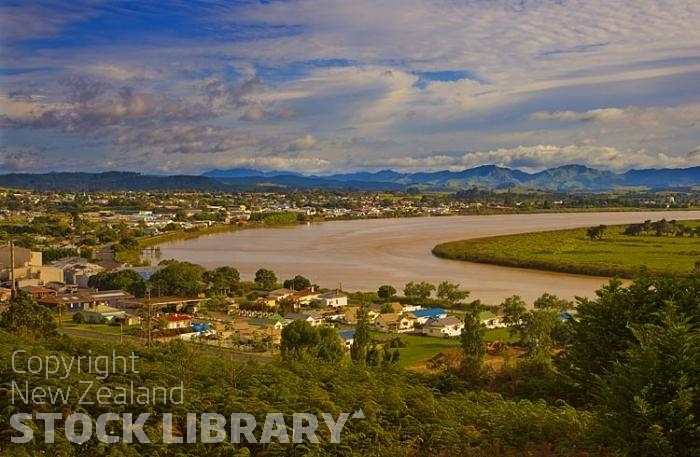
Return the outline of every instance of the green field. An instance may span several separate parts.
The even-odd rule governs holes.
[[[586,234],[586,228],[533,233],[466,240],[440,244],[432,250],[437,257],[506,266],[537,269],[579,274],[633,278],[644,266],[653,274],[668,273],[686,275],[692,272],[700,258],[700,236],[656,236],[652,234],[634,235],[623,235],[626,225],[608,226],[602,239],[590,240]],[[700,225],[700,221],[682,221],[683,226],[695,229]]]
[[[399,338],[406,344],[406,348],[399,348],[400,354],[398,364],[403,367],[412,367],[424,363],[440,353],[450,349],[458,348],[461,344],[459,338],[442,338],[409,334],[400,334]],[[490,342],[497,340],[505,342],[512,341],[507,329],[494,329],[485,331],[485,340]],[[389,340],[397,335],[393,335],[376,333],[372,335],[378,340]]]

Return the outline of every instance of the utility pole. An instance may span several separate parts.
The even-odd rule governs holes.
[[[146,345],[151,347],[152,339],[152,319],[151,296],[151,287],[147,285],[146,292],[146,300],[145,304],[147,309],[146,336]]]
[[[11,298],[15,298],[17,294],[15,279],[15,263],[14,246],[14,242],[11,237],[9,241],[10,253],[10,269],[11,291]]]

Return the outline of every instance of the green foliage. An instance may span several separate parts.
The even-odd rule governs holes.
[[[30,295],[23,291],[19,291],[16,296],[9,301],[7,310],[0,315],[0,327],[21,337],[42,338],[50,337],[56,334],[56,325],[53,314],[48,308],[37,304],[36,300]]]
[[[612,367],[598,378],[598,399],[608,412],[605,417],[611,441],[631,455],[646,457],[665,455],[688,457],[700,455],[700,342],[700,331],[697,324],[679,315],[675,306],[671,303],[657,314],[658,323],[632,327],[635,344],[625,351],[624,361],[614,363]]]
[[[394,296],[395,296],[397,292],[395,288],[389,285],[383,285],[378,288],[377,295],[382,299],[389,299]]]
[[[362,363],[366,360],[368,348],[371,339],[370,332],[370,326],[368,314],[368,308],[366,305],[362,305],[357,311],[357,322],[355,326],[355,333],[353,339],[353,343],[350,350],[351,359],[355,362]]]
[[[100,290],[110,290],[119,289],[127,291],[137,297],[144,297],[146,289],[146,283],[142,276],[133,270],[128,269],[116,271],[104,271],[90,277],[88,281],[89,287],[96,288]]]
[[[308,289],[312,286],[311,281],[305,277],[297,274],[294,278],[290,279],[284,281],[283,286],[285,288],[300,291],[298,290]]]
[[[280,348],[283,355],[288,356],[301,352],[308,352],[316,349],[320,341],[319,331],[308,322],[303,320],[296,320],[284,327],[281,337],[282,337]]]
[[[508,327],[509,332],[511,336],[516,335],[522,336],[523,328],[523,320],[527,311],[526,304],[519,295],[515,295],[505,299],[503,303],[500,306],[503,313],[503,321]]]
[[[700,240],[697,236],[688,236],[690,231],[696,233],[700,228],[700,221],[684,221],[682,232],[676,231],[674,236],[656,236],[652,228],[634,237],[624,234],[626,226],[608,226],[602,239],[589,239],[586,235],[586,229],[571,229],[474,239],[440,244],[434,247],[433,252],[438,257],[514,267],[527,268],[601,276],[635,278],[643,265],[653,274],[665,274],[688,275],[693,269],[698,256]]]
[[[464,355],[463,364],[463,369],[466,379],[473,384],[477,383],[483,372],[486,353],[486,343],[484,338],[485,328],[479,316],[483,308],[479,301],[475,301],[469,305],[464,317],[464,327],[461,334],[461,344]]]
[[[238,288],[240,280],[240,274],[238,270],[229,266],[223,266],[211,271],[207,271],[203,273],[203,280],[209,282],[214,290],[227,293]]]
[[[604,236],[608,226],[602,224],[597,226],[588,228],[586,231],[586,235],[589,239],[594,240],[601,240]]]
[[[81,312],[76,312],[72,317],[72,321],[77,324],[81,324],[85,322],[85,315]]]
[[[201,266],[193,264],[189,262],[182,262],[174,261],[168,261],[165,267],[157,271],[151,276],[150,281],[153,287],[160,295],[196,296],[203,291],[203,276],[204,270]]]
[[[412,281],[405,285],[404,290],[404,295],[409,298],[416,300],[425,300],[430,297],[431,293],[436,289],[434,285],[423,281],[424,282],[416,283]]]
[[[18,345],[27,351],[27,357],[52,355],[60,357],[115,355],[128,357],[134,350],[139,357],[136,367],[140,373],[129,373],[101,380],[72,371],[66,379],[44,379],[44,375],[27,373],[19,376],[6,367],[0,367],[0,381],[5,387],[12,380],[32,386],[80,386],[79,382],[88,379],[96,383],[85,400],[92,403],[81,405],[74,399],[60,411],[81,411],[94,418],[105,412],[152,412],[144,430],[154,444],[133,443],[105,446],[95,439],[78,446],[66,441],[63,421],[57,421],[56,444],[47,449],[41,438],[42,421],[28,422],[37,432],[30,443],[14,445],[7,439],[0,440],[0,454],[32,456],[47,453],[69,457],[90,455],[161,456],[301,455],[324,456],[497,456],[522,457],[534,455],[569,456],[601,455],[597,442],[598,424],[593,414],[563,405],[549,405],[542,401],[504,400],[500,395],[447,388],[444,394],[438,385],[455,385],[450,380],[407,374],[394,364],[381,364],[376,368],[339,363],[310,363],[306,360],[289,359],[265,364],[234,361],[199,350],[196,346],[179,342],[148,349],[94,342],[61,338],[43,343],[0,332],[0,360],[10,360]],[[185,431],[185,412],[214,412],[227,416],[234,412],[247,412],[256,416],[255,436],[260,436],[266,413],[282,411],[288,426],[293,412],[332,413],[336,419],[341,412],[352,412],[360,409],[367,418],[348,420],[342,433],[340,444],[331,444],[329,432],[321,419],[317,432],[320,442],[295,445],[232,443],[228,440],[219,444],[162,444],[162,414],[173,413],[175,430]],[[181,380],[186,381],[182,405],[156,403],[144,408],[131,405],[98,405],[95,394],[100,387],[129,387],[130,381],[145,387],[175,387]],[[7,395],[2,395],[0,401],[4,436],[10,435],[8,415],[14,412]]]
[[[274,272],[267,269],[262,268],[256,271],[254,280],[257,286],[262,289],[266,290],[270,290],[275,287],[277,282],[277,278]]]
[[[459,284],[452,283],[445,281],[438,285],[437,290],[437,297],[445,302],[449,306],[454,306],[469,296],[469,291],[464,291],[459,289]]]
[[[285,225],[294,224],[298,223],[297,213],[291,212],[276,212],[274,213],[254,213],[250,215],[250,220],[260,222],[266,225]]]

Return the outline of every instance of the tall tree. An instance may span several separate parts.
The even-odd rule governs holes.
[[[257,286],[265,290],[270,290],[274,288],[277,282],[277,278],[274,272],[268,269],[262,268],[256,271],[254,280]]]
[[[88,286],[102,290],[119,289],[127,291],[137,297],[143,297],[146,290],[146,282],[143,277],[133,270],[128,269],[116,271],[104,271],[90,277],[88,281]]]
[[[193,264],[189,262],[169,261],[164,268],[160,269],[151,276],[150,282],[160,295],[196,296],[203,291],[203,276],[204,270],[201,266]]]
[[[378,288],[377,295],[382,299],[388,299],[396,295],[396,289],[390,285],[383,285]]]
[[[41,338],[53,336],[56,334],[56,325],[53,315],[49,309],[38,304],[32,296],[20,290],[17,295],[10,300],[7,310],[0,317],[0,326],[8,331],[16,334],[22,337]]]
[[[320,338],[318,330],[312,326],[309,322],[302,320],[296,320],[283,328],[281,336],[281,343],[280,348],[283,356],[288,357],[294,356],[304,352],[307,353],[313,353],[319,344]]]
[[[485,328],[479,317],[480,312],[485,309],[478,300],[469,304],[465,313],[464,322],[464,327],[461,334],[461,345],[464,353],[463,368],[465,376],[468,380],[475,383],[479,380],[483,371],[486,348],[484,337]]]
[[[364,304],[357,310],[357,322],[355,328],[355,333],[353,339],[353,343],[351,347],[351,357],[353,361],[363,363],[366,359],[368,347],[370,342],[370,333],[368,311],[368,306]]]
[[[289,289],[298,290],[296,291],[310,288],[312,285],[311,281],[307,278],[301,275],[297,275],[293,278],[284,281],[283,286],[284,287]]]
[[[460,302],[464,300],[469,296],[469,291],[459,290],[459,284],[452,283],[447,281],[444,281],[439,284],[437,288],[437,297],[446,302],[450,306],[454,306]]]
[[[430,297],[432,291],[435,291],[435,285],[425,282],[416,283],[412,281],[405,285],[404,290],[404,295],[409,298],[416,300],[424,300]]]
[[[518,335],[522,336],[523,326],[523,319],[527,311],[526,304],[519,295],[515,295],[505,299],[503,303],[500,305],[503,315],[503,321],[508,327],[510,335]]]
[[[606,421],[610,434],[609,440],[630,455],[645,457],[665,455],[683,457],[700,456],[700,343],[700,329],[689,320],[681,315],[672,303],[659,313],[659,323],[632,327],[636,344],[626,351],[624,360],[616,363],[597,381],[598,399],[607,410]]]

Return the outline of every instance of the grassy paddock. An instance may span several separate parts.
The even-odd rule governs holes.
[[[600,276],[634,277],[643,265],[654,274],[689,274],[700,259],[700,237],[654,236],[650,235],[632,236],[622,234],[627,225],[608,226],[603,239],[591,240],[586,237],[586,228],[543,232],[475,239],[439,244],[432,251],[437,257],[513,267],[537,269],[570,273]],[[683,226],[695,227],[700,226],[700,221],[682,221]]]

